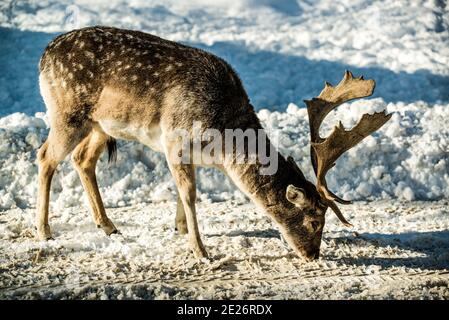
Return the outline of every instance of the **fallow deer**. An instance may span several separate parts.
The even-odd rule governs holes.
[[[222,132],[226,129],[261,130],[262,126],[236,72],[222,59],[202,50],[163,39],[147,33],[106,27],[88,27],[60,35],[49,43],[40,61],[40,90],[48,110],[50,129],[48,137],[38,152],[39,173],[36,224],[38,239],[51,239],[48,217],[51,180],[58,164],[70,153],[88,197],[95,223],[108,235],[118,231],[106,214],[97,184],[95,172],[96,163],[105,148],[114,151],[116,139],[137,140],[156,151],[164,153],[178,190],[178,206],[175,223],[178,231],[188,235],[190,246],[197,258],[206,257],[207,253],[201,240],[196,217],[195,164],[174,162],[173,156],[180,146],[168,137],[178,128],[185,129],[191,135],[192,122],[199,121],[207,128],[213,128]],[[358,124],[348,132],[340,124],[325,140],[319,136],[320,124],[329,112],[346,101],[371,95],[375,86],[375,81],[356,78],[347,70],[342,81],[334,87],[327,83],[318,97],[306,102],[310,125],[312,163],[317,177],[317,186],[308,181],[293,160],[278,154],[278,169],[273,175],[260,174],[261,163],[236,163],[237,151],[219,155],[223,161],[214,165],[225,173],[243,192],[266,212],[277,225],[285,239],[298,255],[310,260],[318,258],[326,211],[329,206],[345,225],[349,225],[335,203],[349,204],[327,189],[325,175],[342,154],[383,125],[391,117],[384,112],[364,115]],[[267,137],[265,143],[271,144]]]

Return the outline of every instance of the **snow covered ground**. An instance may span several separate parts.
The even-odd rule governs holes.
[[[449,161],[449,5],[443,0],[357,1],[322,1],[267,0],[209,1],[103,0],[97,1],[1,0],[0,8],[0,297],[112,297],[123,298],[138,297],[161,298],[179,297],[380,298],[448,298],[449,238],[448,233]],[[97,24],[137,29],[208,50],[228,60],[239,73],[264,125],[284,155],[292,155],[309,178],[313,179],[309,156],[307,115],[301,101],[319,94],[325,80],[337,84],[346,69],[377,81],[374,97],[343,105],[326,120],[323,131],[328,131],[339,119],[348,127],[355,124],[363,113],[386,109],[395,114],[383,128],[340,159],[328,179],[329,187],[345,198],[362,201],[345,210],[356,225],[360,238],[341,228],[329,213],[321,261],[305,264],[283,248],[275,229],[261,213],[254,214],[254,208],[233,185],[214,169],[198,170],[200,219],[212,261],[198,263],[187,254],[184,238],[174,235],[172,224],[176,192],[163,157],[140,145],[130,142],[119,142],[118,163],[108,166],[103,155],[97,173],[105,204],[124,234],[107,238],[93,227],[86,210],[87,202],[78,178],[68,161],[62,164],[54,178],[51,213],[56,240],[41,244],[31,238],[31,218],[35,204],[37,168],[35,162],[36,150],[47,136],[45,109],[37,87],[37,63],[47,43],[56,35],[73,28]],[[38,248],[42,248],[39,258],[34,261]]]
[[[357,203],[346,208],[345,213],[355,226],[353,231],[344,228],[333,215],[329,215],[320,260],[307,263],[297,257],[283,244],[275,227],[267,217],[250,204],[241,205],[228,201],[216,203],[202,203],[198,204],[200,229],[211,260],[195,261],[188,249],[187,238],[176,234],[174,230],[175,203],[139,205],[110,210],[108,214],[123,234],[106,237],[93,223],[87,209],[73,208],[56,212],[52,218],[55,240],[40,243],[34,240],[31,225],[32,210],[13,209],[0,216],[0,298],[37,298],[130,299],[209,299],[213,298],[268,299],[447,299],[449,295],[449,215],[448,202],[405,202],[389,201]]]

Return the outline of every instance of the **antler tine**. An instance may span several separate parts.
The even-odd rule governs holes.
[[[327,202],[327,203],[336,214],[339,220],[347,227],[353,227],[353,225],[347,221],[338,207],[334,202],[331,201]]]
[[[325,180],[325,176],[330,169],[334,166],[337,159],[345,152],[356,145],[366,137],[381,127],[391,118],[391,114],[387,115],[384,111],[370,115],[371,114],[364,114],[359,122],[352,130],[346,131],[341,122],[334,129],[330,135],[323,141],[319,143],[312,143],[312,148],[314,149],[317,160],[317,189],[326,199],[336,201],[343,204],[347,204],[351,203],[338,197],[327,189],[327,185]]]
[[[387,115],[385,112],[375,113],[373,115],[365,114],[355,127],[351,131],[346,131],[340,122],[328,137],[324,139],[319,135],[320,126],[326,116],[331,111],[343,103],[355,99],[369,96],[373,93],[375,86],[374,80],[364,80],[363,75],[355,79],[350,71],[345,71],[345,75],[338,85],[334,87],[325,81],[325,86],[318,97],[305,101],[307,107],[309,118],[311,141],[311,157],[312,163],[317,179],[317,190],[341,221],[346,225],[350,225],[343,216],[341,212],[333,201],[343,204],[348,204],[352,202],[344,200],[328,190],[325,178],[326,173],[334,166],[337,159],[345,152],[354,146],[367,136],[380,128],[390,119],[391,115]]]

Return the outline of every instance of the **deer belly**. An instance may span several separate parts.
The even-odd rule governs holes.
[[[116,139],[121,139],[125,140],[138,141],[149,147],[154,150],[159,152],[163,152],[162,145],[160,141],[161,135],[161,131],[159,126],[155,125],[151,127],[146,127],[122,122],[114,120],[102,120],[98,123],[105,133]]]

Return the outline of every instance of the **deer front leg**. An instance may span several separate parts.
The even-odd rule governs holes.
[[[169,159],[168,160],[169,168],[175,180],[178,190],[180,199],[183,206],[187,224],[189,244],[196,258],[198,259],[208,257],[208,255],[201,240],[197,223],[195,203],[196,199],[196,190],[194,166],[191,164],[177,164],[171,163]]]
[[[180,233],[178,234],[184,235],[188,233],[187,223],[186,216],[181,198],[179,195],[179,191],[178,193],[177,202],[177,208],[175,222],[175,229]]]

